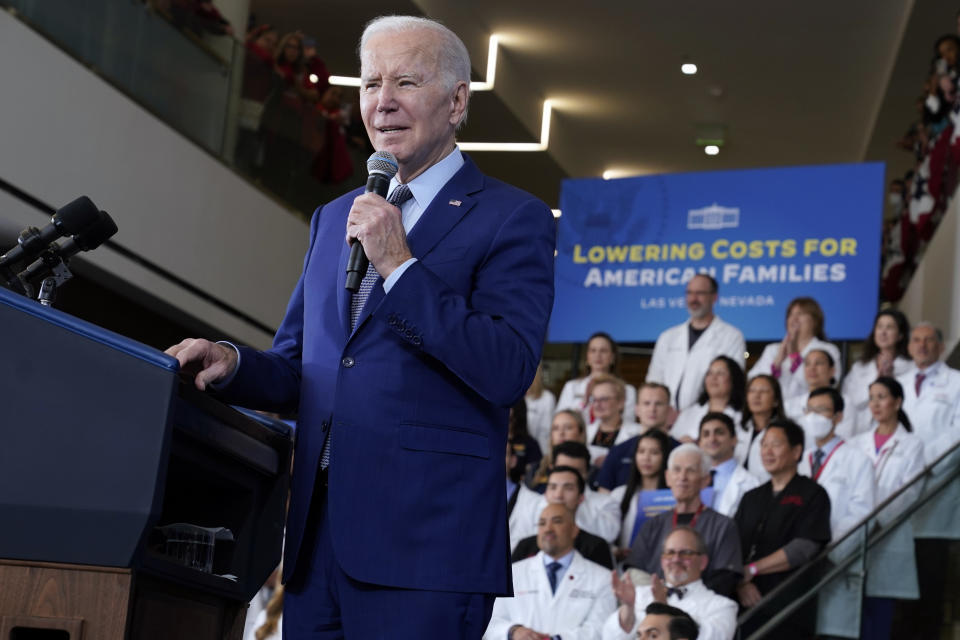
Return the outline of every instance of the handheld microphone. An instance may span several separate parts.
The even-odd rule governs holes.
[[[375,193],[386,198],[391,180],[398,170],[398,164],[394,155],[385,151],[377,151],[370,156],[367,162],[367,167],[369,176],[366,185],[365,193]],[[346,271],[346,281],[345,288],[353,293],[357,292],[368,268],[369,261],[360,242],[356,240],[352,245]]]
[[[81,251],[89,251],[98,247],[117,232],[117,226],[111,217],[104,211],[99,211],[97,220],[82,231],[69,238],[62,243],[54,243],[41,254],[39,258],[18,274],[18,278],[25,283],[39,276],[53,271],[72,256]]]
[[[0,269],[6,269],[17,263],[30,261],[40,254],[57,238],[78,234],[99,221],[100,212],[91,200],[86,196],[82,196],[60,208],[52,217],[50,223],[41,229],[28,227],[22,231],[18,239],[18,245],[0,257]]]

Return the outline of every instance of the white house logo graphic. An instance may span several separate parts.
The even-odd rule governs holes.
[[[739,208],[733,208],[720,206],[716,202],[711,205],[703,208],[698,209],[688,210],[688,214],[687,229],[693,229],[714,230],[728,228],[737,228],[739,224],[740,212]]]

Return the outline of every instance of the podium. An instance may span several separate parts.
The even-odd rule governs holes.
[[[286,424],[225,405],[180,380],[176,360],[156,350],[0,288],[0,395],[3,399],[0,423],[0,640],[240,639],[248,603],[280,560],[292,446],[292,431]],[[233,539],[216,542],[211,572],[185,566],[171,556],[158,527],[177,523],[230,529]]]

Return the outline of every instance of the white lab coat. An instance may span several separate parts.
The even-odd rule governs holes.
[[[902,408],[910,420],[915,435],[922,440],[926,461],[929,465],[960,439],[960,372],[949,367],[943,362],[937,362],[926,370],[927,377],[923,382],[920,397],[917,396],[915,384],[917,369],[913,367],[897,379],[903,387],[904,396]]]
[[[735,424],[736,427],[737,441],[734,452],[734,457],[742,467],[748,457],[750,450],[755,429],[751,418],[745,425],[741,417],[741,421]],[[749,471],[753,473],[752,467]],[[757,437],[759,440],[759,433]]]
[[[737,603],[712,591],[703,584],[702,579],[685,585],[686,592],[681,599],[675,594],[668,596],[667,604],[685,611],[699,626],[698,640],[732,640],[736,631]],[[623,631],[619,623],[619,612],[615,611],[604,621],[602,629],[602,640],[631,640],[636,638],[636,632],[640,622],[644,619],[646,607],[653,601],[652,587],[637,587],[634,608],[636,621],[633,629],[628,633]]]
[[[831,506],[830,522],[833,541],[837,540],[867,516],[876,506],[876,485],[872,460],[866,456],[862,450],[846,441],[841,441],[825,461],[817,478],[813,478],[812,473],[813,456],[816,446],[806,448],[798,468],[798,473],[815,479],[829,495]]]
[[[689,437],[696,443],[699,438],[699,433],[700,423],[703,418],[709,411],[709,403],[696,404],[681,411],[676,420],[669,431],[669,435],[679,441],[684,437]],[[742,413],[734,409],[729,405],[722,411],[732,419],[737,430],[741,430],[740,425],[742,418]]]
[[[630,548],[630,539],[635,521],[637,516],[639,494],[641,490],[639,488],[635,493],[626,512],[621,519],[620,534],[616,542],[616,546],[622,549],[626,549]],[[618,510],[626,490],[626,485],[620,485],[612,490],[609,495],[617,506]]]
[[[763,437],[763,433],[759,432],[749,445],[746,458],[747,462],[746,469],[763,483],[769,480],[771,476],[765,469],[762,462],[761,451],[761,445]],[[750,428],[746,438],[748,438],[752,435],[755,429],[751,420],[748,424]],[[739,438],[738,439],[738,448],[740,447]]]
[[[869,385],[877,379],[878,373],[875,358],[866,364],[860,361],[855,361],[843,380],[842,389],[845,400],[845,415],[849,412],[854,415],[855,427],[858,434],[871,429],[873,425],[872,415],[869,409]],[[910,359],[897,356],[894,361],[894,376],[899,377],[911,369],[914,365]],[[842,436],[848,439],[853,436]]]
[[[847,412],[846,407],[851,405],[851,399],[844,394],[841,394],[844,401],[844,407],[843,418],[835,428],[835,435],[848,440],[862,432],[856,423],[856,415],[854,411]],[[803,426],[801,421],[804,416],[810,393],[805,393],[801,395],[789,398],[784,401],[784,412],[789,419]],[[814,444],[814,438],[805,432],[805,449]]]
[[[662,383],[670,389],[672,404],[682,410],[695,404],[703,388],[703,381],[710,364],[717,356],[726,355],[743,367],[746,348],[742,331],[714,316],[713,320],[696,342],[692,350],[688,348],[689,340],[688,321],[665,330],[657,339],[645,381]]]
[[[619,505],[609,494],[600,493],[587,487],[584,496],[584,500],[577,508],[575,521],[579,528],[593,534],[601,537],[609,543],[613,543],[619,534],[621,521]],[[548,503],[544,496],[540,496],[539,500],[530,512],[531,517],[529,526],[533,529],[526,536],[537,534],[537,524],[540,515]]]
[[[913,538],[913,527],[908,519],[868,554],[866,596],[914,599],[919,596]],[[880,504],[901,487],[911,482],[924,468],[923,442],[899,424],[897,430],[878,452],[875,447],[874,436],[875,429],[861,434],[852,439],[849,444],[864,453],[873,464],[876,483],[876,504]],[[876,517],[881,526],[886,526],[910,504],[918,498],[922,490],[922,482],[916,482],[913,487],[902,494]]]
[[[589,380],[589,376],[581,378],[573,379],[566,382],[556,403],[555,411],[571,409],[583,412],[586,423],[590,421],[589,414],[585,403],[590,399],[586,397],[586,390]],[[625,405],[623,411],[623,421],[635,421],[635,408],[637,400],[637,390],[633,385],[625,384]]]
[[[800,354],[802,360],[796,370],[791,372],[789,359],[784,360],[778,380],[780,385],[783,399],[810,393],[804,375],[804,369],[803,360],[810,351],[819,349],[828,352],[834,360],[836,373],[842,372],[843,368],[839,349],[833,344],[813,337]],[[758,360],[748,373],[748,380],[760,374],[772,375],[772,367],[781,343],[775,342],[767,345]]]
[[[599,420],[591,423],[587,426],[586,437],[587,445],[590,453],[592,466],[598,466],[595,461],[601,457],[605,457],[609,452],[609,448],[592,444],[600,426]],[[615,438],[614,445],[620,444],[633,437],[641,434],[645,430],[642,426],[632,420],[628,421],[624,420],[621,424],[617,437]]]
[[[528,488],[521,482],[519,482],[517,499],[512,510],[508,516],[511,553],[521,539],[537,534],[536,522],[540,514],[531,515],[543,499],[542,495]],[[531,527],[531,516],[534,519]]]
[[[733,519],[744,493],[762,484],[758,478],[738,464],[726,485],[722,494],[714,498],[712,509],[723,515]]]
[[[514,597],[500,597],[495,600],[491,620],[484,635],[484,640],[505,640],[510,627],[517,624],[551,636],[558,635],[565,640],[594,640],[598,638],[603,622],[616,607],[616,600],[612,590],[609,570],[584,558],[575,550],[573,560],[557,586],[556,593],[552,593],[545,567],[543,551],[534,556],[512,564]]]
[[[534,399],[526,396],[527,420],[528,432],[537,442],[542,452],[547,452],[549,448],[552,421],[556,405],[556,399],[553,393],[545,389],[539,398]]]

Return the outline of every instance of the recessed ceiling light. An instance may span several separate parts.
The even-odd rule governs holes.
[[[719,146],[715,145],[708,145],[704,147],[704,151],[707,155],[712,156],[718,155],[720,151]]]
[[[697,65],[693,63],[685,63],[681,65],[681,70],[683,74],[688,75],[693,75],[697,73],[698,69]]]

